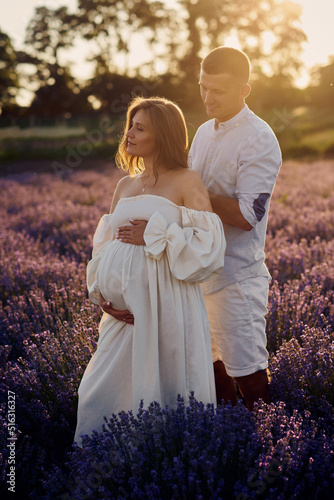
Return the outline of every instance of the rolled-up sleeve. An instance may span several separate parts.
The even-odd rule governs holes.
[[[239,166],[235,193],[238,199],[241,212],[244,217],[253,227],[262,220],[265,215],[269,205],[269,200],[273,191],[282,160],[279,146],[276,138],[272,132],[266,127],[249,136],[240,153]]]

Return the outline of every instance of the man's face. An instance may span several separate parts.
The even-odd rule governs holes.
[[[248,84],[241,83],[238,79],[227,73],[217,74],[207,74],[202,70],[200,74],[200,91],[201,97],[206,109],[207,114],[209,118],[215,118],[217,122],[223,122],[228,120],[240,112],[244,105],[244,98],[248,95],[250,88]]]

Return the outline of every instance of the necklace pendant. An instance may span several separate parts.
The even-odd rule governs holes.
[[[142,190],[143,194],[145,192],[145,188],[143,188]]]

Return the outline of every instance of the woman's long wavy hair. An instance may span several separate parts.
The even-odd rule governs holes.
[[[188,168],[188,135],[185,120],[181,109],[173,102],[165,98],[159,97],[143,98],[145,97],[135,97],[131,102],[128,108],[125,128],[123,132],[115,159],[118,167],[133,176],[138,173],[144,171],[144,164],[141,157],[130,155],[127,151],[127,138],[126,133],[130,130],[134,116],[140,110],[145,110],[152,126],[155,135],[156,145],[156,153],[153,168],[156,179],[158,178],[156,168],[162,166],[167,169]]]

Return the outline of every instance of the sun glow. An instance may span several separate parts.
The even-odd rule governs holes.
[[[304,74],[297,83],[301,86],[307,85],[308,79],[307,70],[316,65],[326,65],[329,61],[330,57],[334,57],[334,32],[333,28],[334,16],[334,4],[333,0],[293,0],[293,3],[299,4],[302,8],[302,13],[300,18],[301,22],[301,26],[308,38],[307,42],[303,44],[303,53],[302,57],[305,65],[305,69]]]

